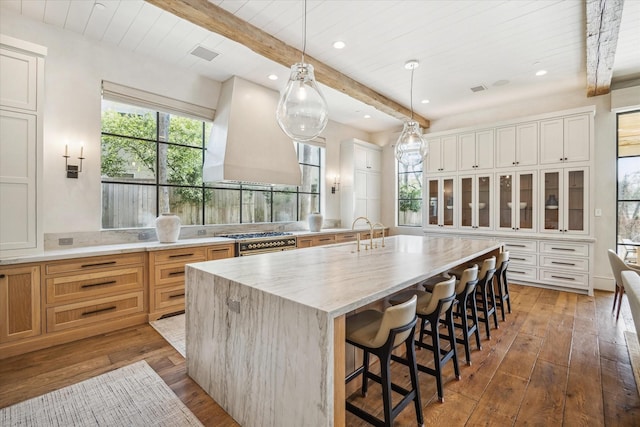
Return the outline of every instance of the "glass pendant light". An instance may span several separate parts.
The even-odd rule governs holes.
[[[301,62],[292,65],[289,81],[279,100],[276,115],[277,121],[282,130],[291,138],[297,141],[308,141],[318,136],[324,129],[328,121],[328,108],[327,103],[315,80],[313,66],[304,62],[304,57],[306,46],[306,0],[304,4],[303,33],[303,46]]]
[[[428,153],[428,145],[422,136],[419,125],[413,118],[412,94],[413,90],[413,79],[414,69],[419,66],[418,60],[410,60],[405,63],[405,68],[411,69],[411,119],[406,121],[402,131],[395,146],[395,156],[398,161],[406,166],[415,166],[421,163]]]

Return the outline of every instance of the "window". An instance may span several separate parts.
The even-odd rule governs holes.
[[[205,121],[103,99],[102,106],[102,153],[101,157],[102,191],[102,227],[106,229],[119,228],[147,227],[152,225],[160,212],[172,212],[179,216],[183,225],[200,225],[290,221],[305,220],[309,212],[320,211],[320,189],[323,148],[301,143],[296,144],[304,182],[300,186],[249,185],[238,183],[205,183],[202,179],[202,165],[212,123]]]
[[[638,252],[640,252],[640,111],[617,114],[617,150],[618,154],[617,165],[617,219],[618,253],[628,262],[638,262]]]
[[[417,227],[422,225],[422,174],[424,162],[414,166],[406,166],[398,161],[398,226],[415,226]]]

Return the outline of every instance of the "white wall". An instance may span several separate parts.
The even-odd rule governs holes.
[[[44,139],[44,164],[43,233],[57,233],[87,231],[101,230],[100,138],[101,96],[101,81],[106,80],[210,108],[215,108],[220,94],[221,83],[188,71],[163,63],[45,24],[28,19],[4,9],[0,17],[1,33],[47,47],[48,55],[45,60]],[[326,162],[326,182],[324,211],[326,219],[340,219],[339,194],[329,194],[334,175],[339,173],[339,142],[353,137],[368,140],[370,134],[330,121],[323,135],[327,139]],[[83,171],[78,179],[66,179],[63,155],[65,143],[69,145],[71,165],[79,154],[80,146],[84,145]]]
[[[615,248],[616,236],[616,114],[611,112],[610,95],[587,98],[585,90],[545,95],[537,98],[520,101],[495,108],[485,109],[432,121],[427,133],[470,127],[489,125],[497,122],[593,105],[596,105],[595,126],[594,180],[595,186],[593,190],[594,201],[593,206],[602,210],[602,217],[594,217],[591,224],[593,235],[596,239],[595,247],[594,288],[613,290],[613,280],[606,254],[608,248]],[[374,142],[384,146],[383,155],[383,194],[395,194],[395,163],[391,145],[395,143],[396,136],[387,133],[373,135]],[[383,221],[387,224],[395,224],[395,203],[387,198],[383,203]],[[419,234],[423,231],[405,227],[394,227],[392,232],[407,234]]]

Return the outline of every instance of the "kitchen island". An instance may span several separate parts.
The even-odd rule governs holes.
[[[356,251],[356,242],[192,264],[186,267],[186,346],[188,374],[242,426],[319,426],[344,425],[345,373],[345,318],[348,313],[407,288],[422,280],[478,258],[497,253],[502,244],[494,240],[474,240],[461,238],[408,236],[386,237],[384,248],[379,238],[376,249]]]

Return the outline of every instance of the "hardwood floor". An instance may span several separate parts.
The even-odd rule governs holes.
[[[448,363],[444,371],[445,403],[437,402],[434,378],[422,372],[419,377],[426,425],[473,426],[484,425],[605,426],[640,426],[640,401],[627,350],[624,330],[635,330],[625,297],[619,322],[611,315],[612,293],[599,292],[593,297],[523,286],[511,285],[512,312],[497,330],[492,330],[492,340],[482,340],[483,349],[472,351],[472,366],[465,365],[464,352],[460,352],[462,381],[454,378],[452,364]],[[144,359],[163,379],[205,426],[238,426],[235,422],[187,376],[184,358],[148,325],[142,325],[0,361],[0,407],[4,407]],[[377,414],[381,411],[380,387],[372,383],[366,400],[355,394],[349,398]],[[408,406],[397,419],[395,426],[416,426],[414,407]],[[394,382],[409,384],[402,365],[394,364]],[[347,426],[368,425],[349,413]],[[426,365],[431,355],[422,349],[417,355]]]

